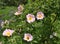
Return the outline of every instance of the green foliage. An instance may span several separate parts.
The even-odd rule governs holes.
[[[27,0],[27,3],[24,5],[23,3],[24,8],[23,13],[21,15],[17,16],[14,15],[14,12],[18,10],[17,9],[16,7],[5,7],[5,9],[0,9],[0,17],[1,15],[0,19],[4,21],[7,20],[11,22],[9,24],[4,26],[5,27],[1,29],[0,32],[0,41],[4,43],[2,44],[60,44],[60,14],[59,16],[60,12],[59,8],[60,10],[60,5],[59,4],[60,0],[32,0],[34,1],[30,0]],[[32,23],[28,23],[26,20],[26,15],[29,13],[31,13],[35,15],[36,17],[36,13],[40,11],[42,11],[44,13],[45,17],[43,20],[36,20],[36,21]],[[7,28],[9,28],[15,30],[14,34],[10,37],[6,37],[2,36],[2,32]],[[33,38],[33,41],[29,42],[24,41],[23,39],[24,33],[28,33],[32,34]],[[57,34],[55,37],[53,34],[53,32],[56,32]],[[53,35],[53,38],[50,38],[50,35]],[[12,1],[10,0],[11,1],[11,5],[13,1],[15,1],[17,0],[12,0]],[[20,1],[15,2],[18,4],[19,2]]]
[[[0,4],[3,5],[15,6],[17,6],[19,4],[23,4],[27,3],[27,0],[0,0]]]

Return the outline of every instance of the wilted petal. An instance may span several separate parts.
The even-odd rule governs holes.
[[[50,35],[50,38],[53,38],[53,35]]]
[[[7,20],[6,19],[4,23],[6,24],[9,24],[9,21]]]
[[[52,33],[54,34],[52,35],[57,36],[57,33],[55,32]]]
[[[19,15],[23,13],[21,12],[15,12],[17,13],[13,13],[18,16]]]
[[[22,7],[24,6],[20,5],[18,7],[18,11],[22,12],[24,8]]]
[[[0,43],[1,44],[2,44],[1,40]]]
[[[1,23],[1,27],[4,27],[4,24],[6,23],[2,22]]]

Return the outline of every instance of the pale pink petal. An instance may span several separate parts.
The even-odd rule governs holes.
[[[23,13],[21,12],[17,11],[19,12],[14,13],[15,15],[19,15]]]
[[[42,12],[38,12],[36,17],[37,19],[37,20],[45,18],[44,17],[44,13]],[[39,16],[41,17],[38,17]]]
[[[20,11],[20,12],[24,10],[22,9],[24,9],[22,5],[19,5],[18,7],[18,11]]]
[[[7,29],[5,31],[4,29],[3,36],[8,36],[7,34],[8,31],[10,33],[9,37],[10,35],[11,36],[14,31],[15,30]]]
[[[35,21],[35,16],[31,14],[28,14],[27,16],[26,14],[27,22],[30,23]],[[31,18],[31,20],[28,19]]]
[[[24,38],[23,39],[29,42],[30,40],[31,42],[33,40],[33,36],[31,34],[27,33],[25,35],[24,33]],[[26,37],[29,37],[29,39],[27,40]]]

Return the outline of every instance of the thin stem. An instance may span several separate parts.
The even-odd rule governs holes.
[[[55,18],[52,23],[54,23],[56,21],[57,17],[57,16],[56,14]]]

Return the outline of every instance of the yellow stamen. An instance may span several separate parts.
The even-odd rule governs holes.
[[[32,17],[30,17],[29,20],[32,20]]]
[[[7,32],[6,35],[9,36],[10,36],[10,32]]]
[[[37,17],[40,18],[42,18],[42,15],[38,15]]]
[[[26,37],[27,40],[29,40],[29,37]]]

